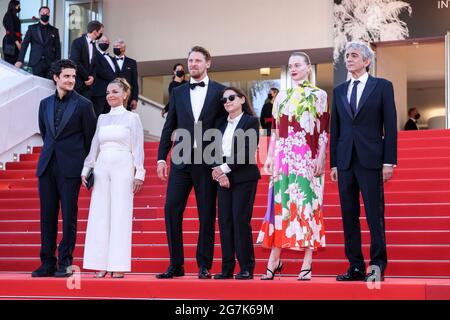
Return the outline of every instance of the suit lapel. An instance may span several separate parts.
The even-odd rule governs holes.
[[[190,117],[193,123],[195,120],[193,113],[191,101],[190,96],[190,87],[189,85],[185,85],[184,87],[183,85],[183,92],[182,96],[184,99],[184,106]]]
[[[373,77],[369,75],[367,82],[360,99],[357,110],[355,115],[355,119],[359,113],[361,109],[365,106],[365,103],[372,92],[376,86],[377,82],[377,80]]]
[[[211,104],[212,100],[214,97],[215,90],[215,86],[213,82],[211,80],[208,85],[207,93],[205,99],[201,112],[199,117],[199,121],[202,120],[207,110]]]
[[[56,137],[59,136],[64,129],[74,112],[75,111],[78,99],[76,97],[72,96],[73,97],[70,97],[68,104],[65,111],[64,112],[61,121],[58,131],[56,134]],[[71,94],[73,95],[76,93],[74,92]]]
[[[340,93],[339,96],[343,104],[345,109],[350,117],[351,118],[353,119],[353,116],[349,102],[347,97],[348,87],[350,83],[350,81],[347,81],[346,85],[343,85]]]
[[[55,129],[54,118],[55,108],[55,104],[56,100],[55,96],[53,96],[47,100],[47,107],[46,107],[48,126],[54,138],[56,136]]]
[[[38,23],[37,28],[37,32],[39,39],[42,44],[45,44],[43,38],[40,26]]]

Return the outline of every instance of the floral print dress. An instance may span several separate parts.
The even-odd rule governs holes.
[[[325,231],[323,219],[323,206],[324,174],[316,178],[313,173],[315,160],[322,145],[328,142],[329,113],[327,111],[327,96],[326,92],[312,85],[307,80],[298,86],[279,93],[274,104],[273,113],[278,130],[278,134],[272,134],[270,149],[274,147],[274,168],[269,187],[268,206],[258,238],[257,243],[261,243],[263,247],[276,247],[297,250],[308,248],[313,250],[325,246]]]

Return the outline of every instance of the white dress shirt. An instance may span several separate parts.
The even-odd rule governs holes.
[[[232,120],[229,116],[227,120],[229,122],[228,123],[223,135],[222,142],[222,148],[223,156],[228,157],[230,157],[232,153],[232,148],[233,136],[237,126],[239,122],[243,115],[243,112]],[[230,172],[231,172],[231,170],[228,165],[225,163],[220,166],[220,167],[222,171],[226,174]]]
[[[365,87],[368,80],[369,75],[366,71],[359,79],[356,79],[352,77],[348,88],[347,95],[348,101],[350,104],[351,94],[353,89],[353,85],[354,81],[358,80],[360,81],[357,86],[357,104],[356,109],[358,109],[360,100],[361,97]]]
[[[125,56],[125,55],[123,56],[115,56],[116,61],[119,67],[119,70],[122,70],[124,62]],[[121,60],[117,60],[117,58],[121,58]]]
[[[93,41],[87,34],[86,36],[86,40],[88,45],[89,53],[89,63],[91,63],[93,55],[94,49],[94,44],[91,43],[91,41]]]
[[[194,115],[195,125],[198,122],[201,112],[203,108],[208,88],[209,81],[209,77],[207,75],[205,78],[199,81],[195,81],[192,77],[190,80],[190,83],[196,83],[204,81],[205,85],[206,86],[202,87],[198,86],[193,89],[190,89],[190,97],[193,115]],[[193,147],[196,148],[198,147],[194,138],[194,143]]]

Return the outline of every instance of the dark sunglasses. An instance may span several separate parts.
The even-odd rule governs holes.
[[[227,97],[222,97],[220,100],[222,104],[224,104],[228,101],[227,100],[231,102],[235,100],[235,99],[240,96],[236,94],[233,94]]]

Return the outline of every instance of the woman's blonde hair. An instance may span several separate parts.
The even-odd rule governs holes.
[[[109,84],[115,84],[119,86],[127,95],[126,99],[124,100],[124,104],[125,108],[128,104],[128,101],[130,97],[131,91],[131,86],[126,79],[118,77],[111,81]]]

